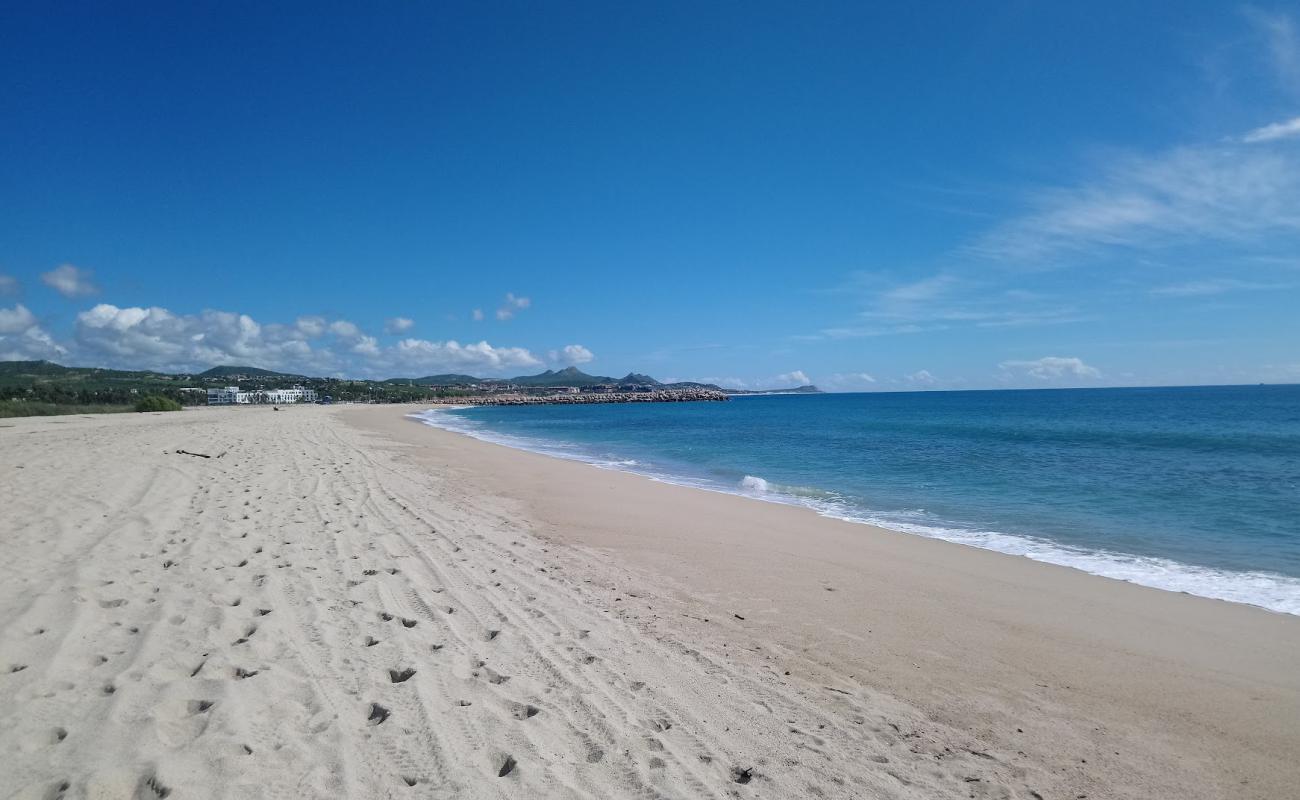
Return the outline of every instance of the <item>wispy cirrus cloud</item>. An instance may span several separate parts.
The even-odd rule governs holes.
[[[1150,293],[1157,296],[1178,297],[1194,297],[1218,295],[1236,291],[1279,291],[1294,288],[1295,283],[1273,283],[1243,280],[1232,278],[1212,278],[1190,281],[1153,288]]]
[[[1300,136],[1300,116],[1285,121],[1273,123],[1251,130],[1240,138],[1244,143],[1260,143],[1276,141]]]
[[[1121,155],[1100,166],[1098,177],[1074,186],[1042,189],[1030,194],[1030,211],[991,229],[968,248],[972,255],[1012,265],[1050,266],[1110,249],[1145,250],[1207,241],[1266,250],[1279,245],[1277,237],[1300,235],[1300,153],[1287,149],[1223,145],[1181,147],[1156,155]]]
[[[838,340],[930,333],[957,327],[1012,327],[1061,324],[1089,319],[1071,303],[1061,302],[1049,294],[993,285],[987,279],[963,278],[951,272],[943,272],[910,281],[897,281],[884,274],[860,272],[854,274],[838,292],[856,295],[862,307],[856,314],[853,322],[824,328],[814,333],[790,337],[796,341]]]
[[[1243,10],[1248,21],[1262,44],[1262,56],[1277,82],[1292,93],[1300,94],[1300,27],[1293,16],[1281,11],[1264,9],[1254,6],[1246,6]]]

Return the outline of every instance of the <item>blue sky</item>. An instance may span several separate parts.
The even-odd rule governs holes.
[[[1300,11],[1295,4],[1166,3],[840,4],[376,3],[364,12],[315,4],[6,4],[0,19],[0,359],[49,358],[60,363],[187,370],[225,362],[368,378],[449,371],[505,376],[576,363],[588,371],[769,387],[810,381],[839,390],[1300,381]]]

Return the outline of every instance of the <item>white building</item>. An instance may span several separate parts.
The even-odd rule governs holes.
[[[317,391],[299,386],[283,389],[258,390],[245,392],[234,386],[208,389],[208,405],[314,403],[317,399]]]
[[[315,403],[317,396],[315,390],[305,388],[301,386],[295,386],[287,389],[264,390],[258,393],[262,399],[253,402],[281,404],[298,403]]]
[[[246,395],[249,393],[241,393],[238,388],[234,386],[219,388],[210,388],[207,390],[208,398],[208,405],[229,405],[249,401],[240,399],[240,395]]]

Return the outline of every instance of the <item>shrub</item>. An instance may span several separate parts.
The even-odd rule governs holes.
[[[174,400],[160,396],[149,396],[141,399],[135,404],[135,411],[142,412],[179,411],[183,409],[181,404]]]

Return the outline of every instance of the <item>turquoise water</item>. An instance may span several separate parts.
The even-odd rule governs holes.
[[[810,506],[825,515],[1012,553],[1147,585],[1300,613],[1300,386],[846,394],[744,397],[721,403],[491,407],[423,412],[425,422],[488,440],[703,488]]]

